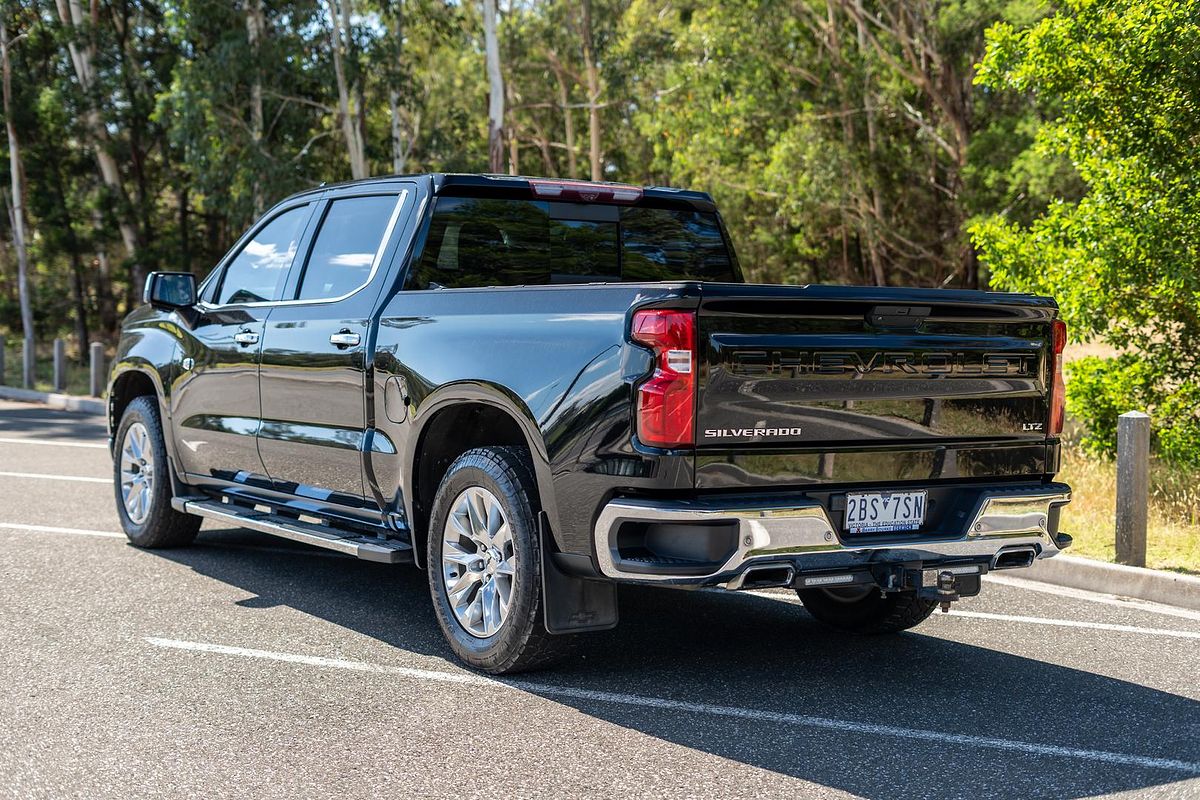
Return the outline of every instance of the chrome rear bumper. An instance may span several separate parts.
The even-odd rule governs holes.
[[[1070,489],[1061,483],[1025,489],[983,490],[968,523],[963,530],[932,534],[897,533],[893,537],[844,539],[821,504],[806,498],[765,502],[760,500],[717,504],[713,501],[664,501],[617,497],[604,506],[594,527],[594,542],[600,570],[605,576],[622,581],[666,583],[681,585],[725,585],[736,589],[745,570],[766,564],[789,564],[797,573],[860,568],[876,564],[967,560],[992,563],[1000,552],[1032,548],[1037,559],[1059,554],[1052,523],[1054,509],[1071,501]],[[737,522],[736,548],[724,559],[694,574],[671,570],[657,572],[640,564],[632,569],[623,561],[617,545],[618,531],[627,523],[702,525]]]

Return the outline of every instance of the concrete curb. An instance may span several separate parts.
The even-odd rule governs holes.
[[[1200,610],[1200,577],[1110,563],[1084,558],[1061,555],[1036,561],[1032,567],[1012,573],[1003,573],[1061,586],[1128,597],[1196,610]]]
[[[0,386],[0,400],[8,400],[43,404],[57,409],[89,414],[100,415],[107,414],[106,401],[96,398],[90,398],[54,393],[41,392],[14,387]]]

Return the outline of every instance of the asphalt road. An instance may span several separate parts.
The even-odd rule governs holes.
[[[0,401],[0,758],[0,794],[17,797],[556,797],[560,796],[969,798],[1117,795],[1200,798],[1200,614],[998,577],[983,592],[908,633],[888,638],[850,638],[823,630],[789,594],[623,590],[620,628],[585,638],[574,661],[517,680],[491,681],[459,668],[438,633],[423,575],[410,567],[369,564],[248,532],[206,528],[193,548],[139,552],[119,535],[102,419]]]

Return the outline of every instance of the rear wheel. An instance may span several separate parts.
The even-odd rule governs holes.
[[[433,604],[444,635],[457,656],[473,668],[494,674],[512,673],[541,667],[560,656],[569,643],[569,637],[549,635],[544,626],[542,605],[541,542],[537,527],[537,493],[526,451],[511,447],[482,447],[465,452],[450,467],[442,481],[434,501],[427,539],[427,564]]]
[[[156,398],[143,396],[134,399],[126,408],[117,431],[114,458],[114,481],[116,505],[123,530],[134,545],[147,548],[161,548],[187,545],[193,541],[201,524],[201,518],[175,511],[170,504],[172,494],[169,467]]]
[[[921,598],[915,591],[891,592],[884,596],[876,586],[803,589],[797,592],[806,610],[820,622],[835,629],[858,634],[875,634],[895,632],[912,628],[927,618],[938,605],[937,601]]]

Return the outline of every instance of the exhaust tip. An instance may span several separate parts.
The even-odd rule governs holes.
[[[795,579],[794,569],[790,565],[782,564],[773,564],[749,568],[731,583],[730,588],[739,589],[752,589],[790,587]]]
[[[993,558],[991,569],[996,570],[1026,568],[1031,566],[1037,555],[1036,549],[1031,546],[1020,546],[1002,550]]]

